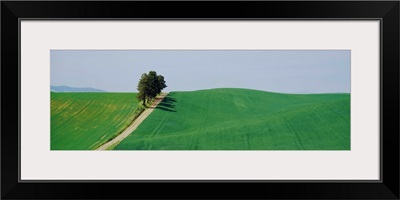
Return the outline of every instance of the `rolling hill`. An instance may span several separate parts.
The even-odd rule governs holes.
[[[118,150],[350,150],[350,94],[284,94],[245,89],[220,88],[220,89],[203,90],[188,92],[170,92],[166,98],[160,103],[156,109],[134,132],[114,148]]]
[[[84,88],[77,87],[61,86],[50,86],[50,90],[53,92],[106,92],[106,91],[98,89],[88,87]]]
[[[59,93],[51,92],[51,150],[87,150],[94,149],[110,139],[126,128],[133,120],[139,109],[136,97],[136,93]]]

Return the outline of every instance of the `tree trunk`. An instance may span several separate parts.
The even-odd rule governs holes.
[[[144,97],[143,102],[143,106],[147,107],[146,106],[145,101],[146,103],[146,97]]]

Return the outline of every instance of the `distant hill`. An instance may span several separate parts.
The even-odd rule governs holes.
[[[50,89],[53,92],[108,92],[103,90],[88,87],[86,88],[71,87],[67,86],[51,86]]]

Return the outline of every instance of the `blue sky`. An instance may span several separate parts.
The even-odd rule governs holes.
[[[244,88],[285,93],[350,93],[350,74],[351,54],[350,50],[281,50],[277,51],[267,50],[51,50],[50,62],[51,72],[51,86],[90,87],[111,92],[136,92],[137,84],[142,73],[148,73],[151,69],[164,76],[168,87],[163,91],[189,91],[216,88]]]

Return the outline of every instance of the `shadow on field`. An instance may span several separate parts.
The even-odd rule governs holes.
[[[175,106],[174,103],[177,102],[175,98],[168,96],[167,96],[157,105],[156,109],[158,109],[170,112],[177,112],[174,110]]]

